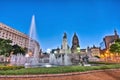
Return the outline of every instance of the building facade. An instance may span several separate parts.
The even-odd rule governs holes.
[[[2,23],[0,23],[0,38],[4,39],[8,39],[12,41],[12,44],[10,45],[15,45],[16,44],[24,48],[28,48],[29,44],[29,36],[25,34],[23,34],[23,33],[16,30]],[[39,48],[39,43],[37,41],[33,40],[31,40],[31,42],[33,45],[37,45]]]
[[[62,43],[60,53],[71,53],[69,49],[68,41],[67,40],[67,34],[65,32],[63,36]]]
[[[94,46],[90,48],[91,54],[94,58],[96,56],[100,57],[100,48],[93,45]]]
[[[105,44],[105,49],[109,49],[110,45],[113,44],[116,39],[119,39],[119,35],[118,35],[116,30],[114,30],[114,35],[109,35],[104,37],[103,40]]]
[[[72,39],[72,44],[71,51],[72,53],[76,53],[80,51],[77,50],[80,49],[78,36],[77,36],[75,32],[74,35]]]

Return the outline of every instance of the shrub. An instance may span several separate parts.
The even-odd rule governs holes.
[[[14,70],[24,68],[24,66],[0,66],[0,70]]]
[[[99,56],[95,56],[93,57],[100,58]]]

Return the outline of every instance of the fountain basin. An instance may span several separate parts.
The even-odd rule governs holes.
[[[25,68],[32,68],[43,67],[47,67],[45,68],[52,67],[57,67],[57,65],[52,65],[48,63],[41,63],[33,65],[29,63],[25,63],[25,66],[24,64]]]

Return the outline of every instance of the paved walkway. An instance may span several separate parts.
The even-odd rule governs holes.
[[[6,76],[8,75],[2,76],[1,74],[0,79],[1,80],[120,80],[120,69],[112,69],[110,70],[98,70],[83,72],[75,72],[71,73],[57,74],[52,74],[38,75],[16,75]]]

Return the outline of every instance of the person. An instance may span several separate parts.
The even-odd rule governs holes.
[[[84,64],[82,56],[80,56],[80,62],[83,67],[84,65]]]
[[[88,61],[89,57],[88,55],[84,56],[86,57],[86,61],[88,64],[89,60]]]

